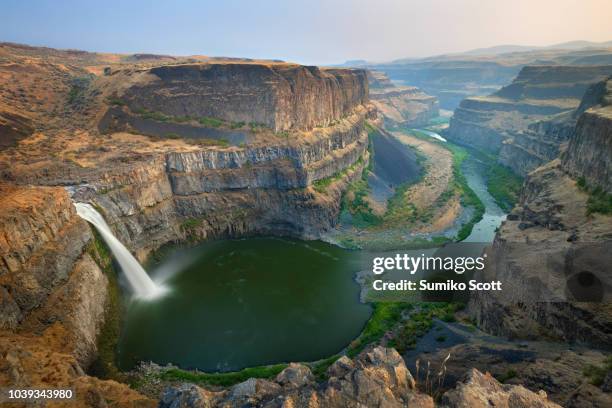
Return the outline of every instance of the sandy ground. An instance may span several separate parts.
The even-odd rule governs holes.
[[[424,211],[436,206],[436,200],[448,189],[453,177],[452,172],[453,161],[451,152],[435,143],[425,141],[419,138],[400,132],[396,132],[392,134],[402,142],[416,149],[426,157],[425,168],[425,174],[422,180],[409,188],[405,194],[405,200],[412,203],[418,211]],[[459,198],[455,195],[439,209],[435,209],[435,213],[432,222],[417,227],[415,232],[426,233],[441,231],[451,226],[461,210]]]

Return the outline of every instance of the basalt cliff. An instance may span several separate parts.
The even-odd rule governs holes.
[[[480,326],[493,333],[520,339],[548,338],[552,340],[588,345],[594,349],[609,350],[612,340],[611,276],[610,267],[612,260],[609,250],[612,244],[612,217],[595,206],[597,199],[608,199],[611,188],[610,158],[612,154],[612,110],[610,104],[610,91],[612,83],[608,80],[596,85],[588,95],[592,106],[579,115],[565,151],[560,157],[532,171],[526,179],[519,202],[501,226],[488,253],[491,264],[480,279],[502,279],[509,287],[498,294],[480,292],[474,293],[470,302],[470,310]]]
[[[522,176],[559,155],[561,145],[569,140],[579,115],[590,105],[587,97],[581,107],[581,101],[589,87],[612,74],[612,66],[528,66],[523,68],[513,82],[490,96],[472,97],[463,100],[452,117],[447,135],[452,141],[492,152],[499,153],[499,162]]]
[[[418,88],[407,86],[397,86],[393,84],[385,74],[375,71],[368,71],[368,75],[370,86],[370,98],[372,103],[383,117],[384,123],[388,127],[402,126],[409,127],[413,127],[426,126],[431,119],[439,116],[439,104],[437,98],[427,94]]]

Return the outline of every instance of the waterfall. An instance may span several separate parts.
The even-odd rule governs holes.
[[[128,250],[114,235],[100,213],[95,210],[90,204],[82,203],[75,203],[77,214],[82,218],[94,225],[110,249],[121,268],[136,297],[140,298],[149,299],[155,298],[164,292],[164,288],[158,285],[148,276],[146,272],[139,263]]]

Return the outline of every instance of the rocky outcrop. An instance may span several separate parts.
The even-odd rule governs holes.
[[[377,89],[390,88],[395,86],[384,72],[371,70],[367,70],[367,76],[369,84],[370,90]]]
[[[572,128],[572,111],[578,108],[585,92],[589,86],[602,80],[612,73],[612,66],[528,66],[523,68],[513,82],[490,96],[482,97],[471,97],[462,101],[451,120],[449,129],[446,135],[449,139],[459,143],[494,152],[500,151],[500,162],[524,174],[541,164],[556,156],[555,151],[567,135],[566,130]],[[542,132],[543,128],[552,128],[550,132]],[[514,156],[518,162],[512,163]],[[570,123],[566,126],[567,118]]]
[[[612,193],[612,163],[610,159],[612,152],[612,79],[602,83],[598,87],[599,94],[598,105],[585,111],[581,116],[576,127],[575,134],[570,141],[566,152],[562,160],[563,168],[575,178],[583,178],[588,186],[601,188],[608,193]]]
[[[368,85],[365,70],[331,69],[283,63],[207,63],[162,66],[134,74],[126,74],[132,84],[120,95],[132,111],[147,110],[161,113],[175,117],[208,117],[221,119],[231,122],[255,123],[264,125],[278,132],[291,129],[307,130],[317,126],[326,126],[352,112],[357,106],[366,103],[368,95]]]
[[[204,390],[195,386],[186,384],[176,388],[170,388],[165,391],[160,403],[160,407],[209,407],[217,406],[236,407],[246,406],[269,407],[326,407],[373,406],[397,407],[406,406],[433,407],[432,397],[418,393],[414,379],[406,367],[402,358],[395,350],[379,347],[363,353],[354,360],[343,356],[328,368],[329,379],[321,386],[316,383],[309,368],[299,364],[291,364],[272,381],[260,379],[250,379],[227,390],[217,392]]]
[[[368,71],[368,76],[370,83],[370,98],[372,102],[384,119],[386,126],[396,126],[400,125],[413,127],[424,126],[428,124],[431,119],[439,115],[439,104],[437,98],[432,96],[428,95],[418,88],[414,87],[400,86],[396,86],[382,73]]]
[[[157,406],[156,402],[142,395],[131,389],[126,385],[110,380],[102,380],[86,375],[78,362],[73,355],[69,345],[72,334],[59,323],[54,323],[40,335],[24,334],[0,333],[0,386],[13,388],[64,389],[73,389],[74,398],[66,400],[56,400],[51,404],[58,407],[72,407],[76,406],[102,408],[113,406],[124,408],[131,408],[135,407],[150,408]],[[0,399],[0,403],[8,406],[21,407],[31,406],[31,402],[18,403],[3,401],[4,395]]]
[[[481,328],[494,334],[527,339],[546,338],[587,344],[594,347],[607,348],[612,344],[612,316],[609,268],[612,259],[608,249],[612,243],[610,233],[612,226],[612,217],[598,214],[587,216],[586,203],[588,196],[576,186],[576,182],[565,175],[556,160],[531,173],[525,183],[520,201],[501,226],[488,253],[487,267],[482,275],[474,278],[485,281],[500,280],[505,284],[503,291],[495,293],[473,292],[469,308]]]
[[[353,360],[345,356],[341,357],[327,369],[328,379],[322,384],[316,383],[308,367],[297,364],[291,364],[273,380],[250,379],[225,391],[210,391],[188,383],[169,388],[164,392],[160,404],[161,408],[239,407],[247,406],[258,407],[399,407],[432,408],[436,405],[433,398],[421,390],[400,356],[395,350],[378,347],[363,353]],[[445,393],[439,406],[454,407],[485,407],[493,405],[504,407],[560,407],[548,400],[545,392],[535,393],[517,385],[502,385],[489,374],[472,369],[456,388]]]
[[[70,351],[84,367],[88,366],[97,354],[97,337],[105,317],[105,308],[107,301],[107,278],[86,250],[92,238],[90,229],[76,214],[68,193],[62,188],[40,187],[19,188],[4,186],[1,207],[3,211],[0,221],[0,230],[4,232],[0,240],[0,253],[3,261],[0,270],[1,316],[0,329],[41,333],[50,323],[59,322],[70,332]]]
[[[33,133],[34,129],[31,119],[24,115],[16,112],[6,111],[0,111],[0,148],[2,148],[14,145],[17,141]]]
[[[521,386],[513,385],[502,385],[489,374],[483,374],[475,369],[471,369],[466,375],[463,381],[455,389],[445,393],[442,400],[442,404],[451,407],[463,408],[476,407],[485,407],[489,406],[515,408],[526,407],[532,407],[551,408],[560,406],[548,400],[545,392],[541,391],[537,393],[532,392]]]

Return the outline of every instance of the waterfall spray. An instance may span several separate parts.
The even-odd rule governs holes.
[[[121,242],[116,238],[103,218],[90,204],[82,203],[75,203],[77,214],[82,218],[94,225],[110,249],[123,271],[135,295],[140,298],[151,299],[156,297],[164,293],[164,288],[154,283],[139,263]]]

